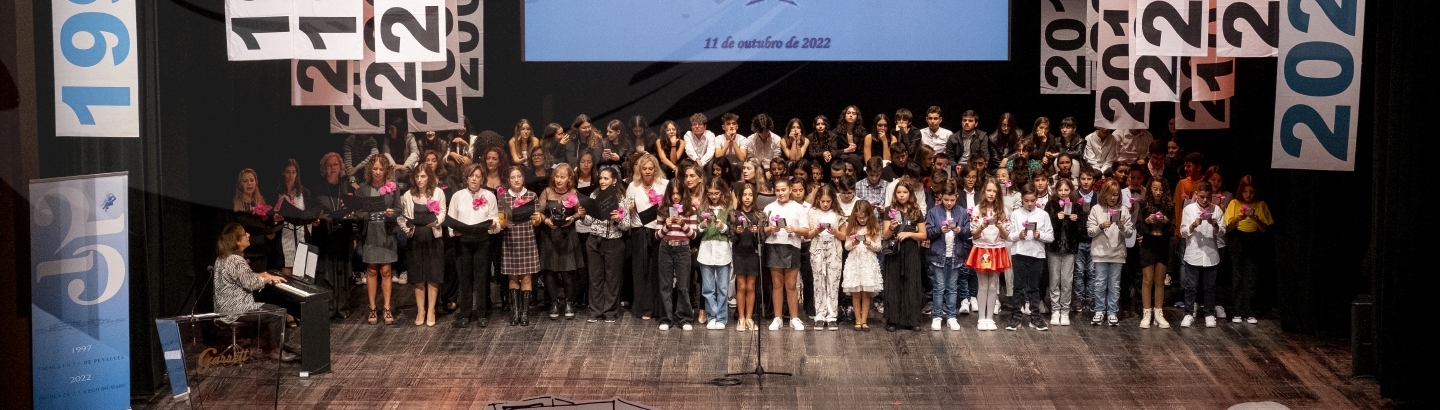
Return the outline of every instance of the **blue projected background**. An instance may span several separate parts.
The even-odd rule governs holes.
[[[913,61],[1008,60],[1009,0],[527,0],[524,4],[524,52],[526,61]]]

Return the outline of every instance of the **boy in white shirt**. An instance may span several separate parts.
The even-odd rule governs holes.
[[[1030,305],[1028,326],[1043,331],[1048,329],[1047,322],[1041,318],[1040,312],[1041,300],[1039,286],[1040,277],[1044,270],[1046,253],[1045,244],[1052,242],[1054,238],[1053,228],[1048,213],[1037,206],[1036,186],[1028,184],[1021,188],[1021,207],[1013,211],[1010,216],[1009,240],[1013,241],[1011,256],[1015,281],[1014,288],[1015,306]],[[1024,313],[1017,308],[1005,330],[1014,331],[1026,323]]]
[[[714,134],[706,129],[706,125],[707,117],[702,113],[694,113],[690,119],[691,127],[683,137],[685,144],[685,149],[687,156],[703,167],[708,167],[714,156],[714,148],[716,148],[712,143],[716,138]]]
[[[1215,299],[1217,266],[1219,262],[1218,239],[1225,234],[1225,225],[1219,221],[1223,216],[1223,211],[1211,201],[1212,186],[1207,182],[1200,182],[1194,195],[1195,202],[1185,207],[1182,214],[1180,235],[1185,239],[1185,246],[1182,262],[1182,286],[1185,302],[1185,315],[1181,323],[1182,327],[1191,327],[1195,313],[1197,285],[1203,284],[1203,302],[1206,327],[1216,327],[1216,319],[1214,309]]]

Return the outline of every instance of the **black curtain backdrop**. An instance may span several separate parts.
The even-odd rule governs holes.
[[[163,0],[140,3],[143,138],[126,140],[54,138],[53,122],[40,121],[41,178],[129,170],[132,183],[132,344],[136,394],[148,394],[164,382],[151,319],[188,311],[187,294],[214,258],[212,245],[229,206],[237,171],[254,167],[268,201],[274,202],[284,159],[296,158],[306,182],[319,183],[318,163],[324,152],[339,151],[344,136],[329,134],[326,107],[290,107],[290,61],[228,62],[221,0]],[[1409,271],[1418,260],[1410,248],[1420,232],[1400,215],[1417,215],[1413,195],[1401,195],[1400,186],[1417,187],[1419,172],[1419,138],[1375,138],[1379,136],[1423,135],[1414,119],[1422,114],[1413,103],[1426,88],[1405,81],[1428,81],[1418,59],[1401,52],[1434,48],[1417,36],[1425,19],[1408,4],[1385,13],[1387,1],[1370,0],[1367,14],[1362,96],[1356,172],[1272,170],[1270,166],[1276,59],[1240,59],[1230,130],[1185,132],[1186,149],[1202,151],[1210,164],[1221,164],[1228,191],[1242,175],[1253,174],[1276,215],[1273,284],[1264,296],[1273,301],[1287,331],[1330,337],[1349,337],[1349,301],[1379,288],[1381,329],[1401,329],[1399,307],[1414,299],[1414,276],[1384,273]],[[465,99],[465,111],[476,131],[493,130],[508,137],[518,119],[528,117],[537,130],[550,121],[568,126],[576,114],[587,113],[599,124],[641,113],[654,125],[666,120],[684,121],[693,112],[706,112],[712,119],[729,110],[740,115],[745,125],[755,113],[770,113],[779,126],[792,117],[836,116],[845,105],[858,105],[865,120],[904,107],[921,116],[930,104],[945,108],[946,127],[957,130],[962,110],[978,110],[983,130],[993,130],[1002,111],[1014,113],[1026,131],[1037,116],[1077,118],[1082,134],[1092,131],[1093,95],[1056,96],[1039,94],[1039,2],[1012,2],[1011,59],[1006,62],[929,62],[603,63],[529,63],[521,61],[521,0],[485,3],[485,97]],[[1415,374],[1417,364],[1393,357],[1416,352],[1403,335],[1383,333],[1386,376]],[[40,90],[52,89],[51,37],[38,29],[35,50]],[[1159,135],[1174,111],[1173,103],[1155,103],[1149,127]],[[53,94],[40,93],[40,118],[53,118]],[[50,21],[49,2],[35,2],[35,21]],[[1375,273],[1367,274],[1366,254]]]

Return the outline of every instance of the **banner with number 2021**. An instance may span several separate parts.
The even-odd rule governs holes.
[[[136,4],[134,0],[85,1],[81,0],[53,0],[52,22],[56,135],[82,137],[139,137],[138,44],[136,40]]]

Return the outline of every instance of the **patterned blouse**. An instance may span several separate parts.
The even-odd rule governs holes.
[[[263,278],[251,271],[249,263],[238,254],[216,259],[214,277],[214,303],[216,313],[224,315],[242,313],[258,309],[264,304],[258,303],[254,300],[253,293],[267,285]]]

